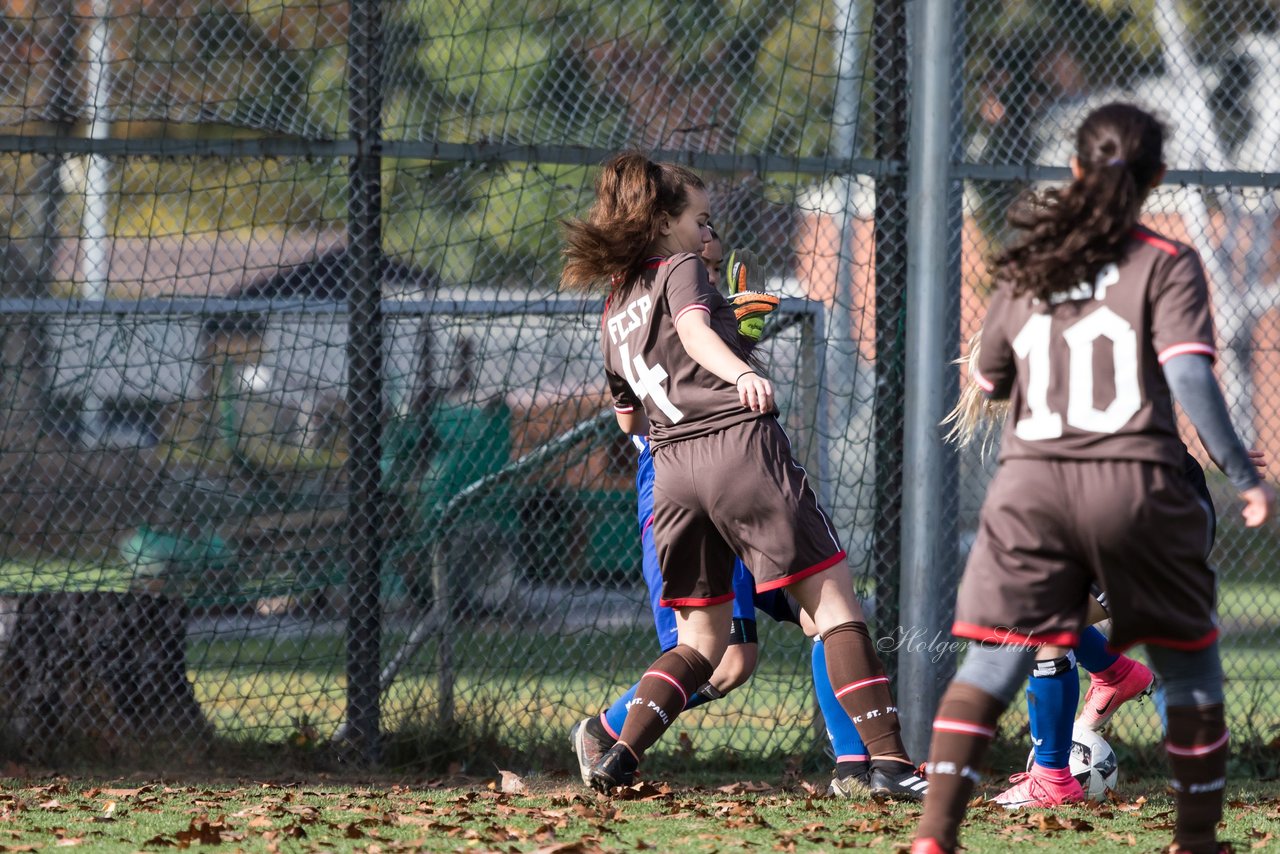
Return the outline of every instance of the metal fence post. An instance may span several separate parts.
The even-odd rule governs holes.
[[[348,319],[349,491],[347,530],[348,534],[347,727],[352,746],[368,764],[378,762],[380,683],[379,678],[381,630],[380,572],[383,556],[382,530],[385,511],[380,475],[382,407],[381,216],[381,151],[382,61],[380,1],[352,0],[350,9],[348,71],[350,138],[358,148],[349,161],[348,203]]]
[[[906,220],[902,212],[906,204],[905,174],[899,170],[876,178],[874,235],[875,311],[875,520],[872,569],[875,582],[876,632],[881,636],[892,636],[899,625],[899,579],[901,552],[906,284]],[[884,0],[875,4],[872,23],[872,39],[876,84],[874,88],[874,157],[879,161],[904,165],[907,157],[907,73],[905,0]],[[897,662],[892,656],[885,663],[890,676],[896,678]]]
[[[956,3],[923,2],[916,5],[908,24],[912,94],[908,185],[907,298],[907,335],[913,342],[906,355],[901,625],[909,642],[899,646],[898,697],[905,699],[903,738],[912,757],[928,754],[933,713],[954,664],[954,653],[948,654],[957,553],[955,490],[958,472],[956,454],[943,441],[940,423],[956,398],[954,359],[958,351],[959,245],[952,230],[959,221],[959,194],[951,173],[956,131],[952,77],[955,25],[961,14]],[[945,645],[921,649],[938,637]]]

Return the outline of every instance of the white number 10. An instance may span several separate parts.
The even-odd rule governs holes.
[[[1064,330],[1063,336],[1069,351],[1066,423],[1079,430],[1097,433],[1116,433],[1141,407],[1137,354],[1137,338],[1131,324],[1108,308],[1102,307]],[[1027,365],[1027,406],[1031,414],[1015,423],[1016,434],[1024,440],[1033,441],[1057,438],[1063,433],[1063,416],[1051,410],[1048,398],[1050,383],[1050,315],[1039,314],[1031,317],[1013,340],[1013,350]],[[1093,368],[1094,342],[1102,336],[1112,343],[1115,397],[1104,410],[1094,406]]]

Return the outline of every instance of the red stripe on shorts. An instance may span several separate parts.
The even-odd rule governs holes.
[[[1181,651],[1197,651],[1208,647],[1219,638],[1219,630],[1215,628],[1200,638],[1188,641],[1179,640],[1156,637],[1148,637],[1136,639],[1118,647],[1114,647],[1108,642],[1106,647],[1109,652],[1120,653],[1140,644],[1151,644]]]
[[[1075,647],[1079,641],[1078,634],[1074,632],[1049,632],[1033,634],[1022,633],[1006,628],[993,628],[957,621],[952,625],[952,635],[986,643],[1005,644],[1014,643],[1032,645],[1048,644]]]
[[[682,607],[705,607],[720,604],[731,601],[735,598],[735,593],[731,592],[719,596],[707,598],[686,597],[673,599],[661,598],[659,604],[663,607],[671,608]]]
[[[756,591],[761,593],[787,586],[799,580],[830,568],[846,557],[846,552],[843,550],[815,565],[784,577],[766,582],[756,584]]]

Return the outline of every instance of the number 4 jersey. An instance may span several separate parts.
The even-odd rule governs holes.
[[[602,346],[607,376],[616,412],[627,413],[641,407],[650,422],[649,441],[654,448],[670,442],[706,435],[763,416],[741,406],[736,388],[698,365],[686,352],[674,325],[685,312],[698,311],[707,313],[712,330],[740,357],[747,360],[750,344],[739,335],[737,318],[725,298],[709,283],[705,268],[696,255],[686,253],[650,259],[640,280],[618,290],[607,300],[602,320]]]
[[[992,399],[1011,399],[1010,420],[1004,432],[1000,458],[1133,459],[1181,466],[1186,451],[1178,433],[1171,394],[1161,366],[1169,359],[1183,354],[1215,355],[1214,338],[1207,285],[1200,259],[1193,249],[1135,227],[1120,263],[1105,265],[1092,283],[1083,283],[1044,302],[1028,296],[1012,298],[1009,286],[1001,286],[993,297],[984,324],[981,350],[972,377]]]

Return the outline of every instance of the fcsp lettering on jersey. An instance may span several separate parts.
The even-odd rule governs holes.
[[[612,344],[616,344],[647,321],[651,312],[651,300],[649,294],[644,294],[633,300],[619,312],[608,319],[608,330]]]
[[[1117,265],[1113,263],[1108,263],[1102,267],[1096,276],[1094,283],[1082,282],[1067,291],[1054,294],[1049,297],[1050,304],[1055,305],[1065,302],[1086,300],[1105,301],[1108,289],[1119,282],[1120,274]]]

